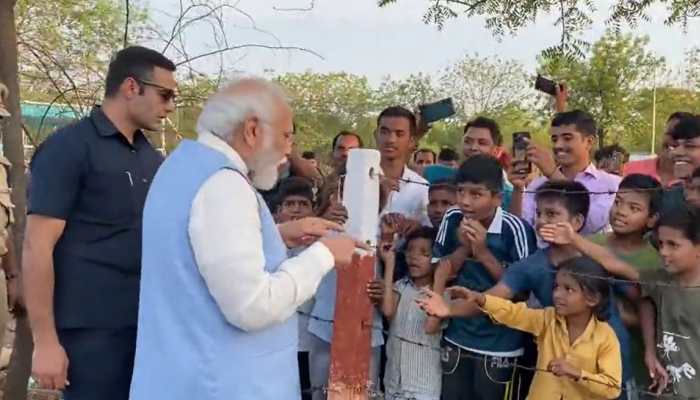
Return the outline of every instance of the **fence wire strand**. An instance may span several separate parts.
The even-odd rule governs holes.
[[[670,188],[659,187],[655,188],[642,188],[601,191],[588,191],[590,190],[569,191],[554,189],[546,189],[547,192],[561,193],[574,195],[575,194],[606,195],[614,195],[620,192],[626,192],[630,191],[639,192],[659,192],[657,191],[665,192],[677,190],[676,188]],[[381,180],[393,180],[409,184],[413,184],[430,187],[432,183],[403,178],[392,178],[377,172],[370,168],[370,177],[377,177]],[[520,190],[519,193],[528,194],[536,194],[538,190]],[[339,175],[340,180],[345,177],[345,175]]]
[[[663,393],[660,395],[650,391],[641,389],[629,390],[623,387],[600,381],[591,378],[583,377],[582,380],[630,393],[631,392],[646,396],[661,397],[671,395],[677,400],[693,400],[693,398],[674,393]],[[382,327],[371,324],[363,324],[363,328],[368,328],[379,331],[384,334],[387,338],[392,338],[408,344],[423,347],[441,353],[443,348],[406,338],[392,333],[388,330]],[[533,366],[527,366],[514,363],[513,368],[535,373],[543,373],[550,374],[560,379],[569,379],[562,377],[558,377],[551,371]],[[367,390],[371,399],[381,399],[412,400],[416,400],[412,397],[394,397],[386,397],[380,392],[368,388]],[[459,357],[483,362],[486,374],[487,373],[486,366],[489,356],[479,356],[465,353],[461,353]],[[298,315],[324,323],[333,324],[334,320],[319,317],[309,313],[297,311]],[[326,387],[318,387],[310,389],[314,391],[322,390],[326,393],[329,389]]]
[[[614,277],[604,277],[582,273],[568,272],[573,275],[606,281],[612,284],[623,284],[656,287],[666,287],[686,290],[691,289],[700,289],[700,286],[684,286],[677,283],[661,281],[637,280],[632,280]],[[582,380],[630,393],[659,398],[670,396],[678,400],[693,400],[694,398],[685,396],[675,393],[663,393],[658,395],[654,392],[641,389],[629,390],[623,387],[595,380],[591,378],[583,377]],[[548,192],[554,192],[571,195],[578,194],[601,195],[614,195],[620,192],[633,191],[666,192],[678,189],[658,187],[658,188],[612,190],[606,191],[582,191],[546,190]],[[386,337],[390,337],[405,343],[428,348],[433,351],[442,352],[442,348],[423,343],[393,334],[386,329],[372,325],[368,325],[369,328],[382,332]],[[392,180],[409,184],[415,184],[430,187],[430,183],[404,178],[390,178],[370,168],[370,177],[382,180]],[[386,397],[383,393],[367,388],[370,399],[377,399],[416,400],[412,397],[400,396]],[[544,373],[556,376],[552,371],[531,366],[526,366],[515,363],[513,368],[535,373]],[[308,313],[298,311],[299,315],[321,322],[333,324],[333,320],[321,318]],[[462,353],[461,357],[484,362],[485,369],[488,356],[480,356]],[[328,392],[328,387],[316,387],[308,390]],[[520,193],[527,194],[537,194],[537,190],[521,190]],[[339,175],[339,185],[345,175]],[[470,257],[465,260],[475,261],[479,260]],[[556,269],[550,272],[556,274]],[[560,379],[569,379],[562,377],[556,377]]]

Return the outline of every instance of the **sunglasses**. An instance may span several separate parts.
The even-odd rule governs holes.
[[[164,102],[175,101],[177,96],[177,94],[175,90],[165,87],[150,81],[134,78],[138,82],[143,85],[150,86],[156,88],[159,94]]]

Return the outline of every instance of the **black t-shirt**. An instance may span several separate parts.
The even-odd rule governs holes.
[[[129,143],[98,106],[89,115],[72,125],[58,130],[45,141],[32,160],[28,193],[28,213],[60,219],[66,222],[63,233],[55,247],[53,256],[55,276],[54,309],[57,328],[108,327],[136,326],[138,311],[138,296],[141,261],[141,228],[143,207],[150,184],[162,160],[162,156],[154,149],[140,131],[135,134],[133,143]]]

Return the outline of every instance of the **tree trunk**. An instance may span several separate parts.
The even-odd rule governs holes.
[[[33,350],[33,341],[26,312],[21,312],[16,315],[15,339],[13,343],[13,350],[10,361],[6,380],[4,400],[23,400],[27,399],[27,386],[31,370],[31,361]]]
[[[8,108],[12,116],[5,126],[2,140],[5,155],[13,165],[10,176],[10,183],[13,189],[12,198],[15,205],[15,222],[14,231],[17,244],[21,244],[23,239],[24,225],[26,210],[26,182],[24,152],[21,123],[18,72],[17,40],[14,22],[14,8],[15,0],[0,0],[0,80],[9,88]],[[21,251],[16,254],[21,255]]]
[[[0,80],[9,88],[8,110],[12,115],[3,128],[3,134],[2,138],[4,153],[12,164],[10,175],[10,184],[13,190],[12,199],[15,205],[15,224],[13,228],[18,262],[21,263],[21,245],[23,240],[26,209],[26,187],[27,181],[25,172],[24,149],[22,137],[20,106],[20,97],[18,75],[18,64],[17,41],[15,26],[14,6],[17,0],[0,0]],[[31,348],[27,349],[26,344],[15,348],[7,378],[5,399],[14,400],[26,399],[26,389],[29,369],[27,362],[31,357]],[[26,326],[26,320],[18,321],[20,325],[17,329],[15,343],[31,343],[30,333]]]

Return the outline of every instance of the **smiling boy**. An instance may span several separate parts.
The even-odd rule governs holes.
[[[495,285],[509,265],[530,255],[536,249],[534,230],[521,219],[505,211],[500,207],[502,199],[503,172],[499,162],[493,157],[480,154],[468,158],[460,167],[455,178],[458,206],[447,211],[440,227],[432,256],[439,258],[446,257],[453,263],[457,285],[484,292]],[[442,399],[448,400],[468,398],[473,400],[506,399],[516,385],[514,367],[518,358],[523,352],[522,333],[493,323],[486,315],[479,315],[472,318],[455,318],[451,320],[444,334],[445,348],[448,360],[442,365],[445,371],[443,378]],[[441,274],[439,266],[435,281],[435,291],[441,293],[446,284],[447,274]],[[464,257],[468,257],[468,261],[455,262],[452,257],[460,253]],[[487,359],[490,367],[484,368],[484,362],[476,360]]]
[[[581,233],[588,234],[597,233],[608,225],[609,215],[621,177],[597,169],[591,161],[591,151],[597,140],[597,125],[594,119],[588,112],[577,110],[556,114],[551,124],[551,132],[552,152],[538,145],[531,143],[527,151],[528,159],[538,167],[543,176],[532,181],[524,193],[515,191],[514,196],[523,196],[522,217],[532,224],[535,220],[536,203],[534,194],[537,189],[550,179],[560,179],[573,180],[581,183],[590,192],[590,208]]]

